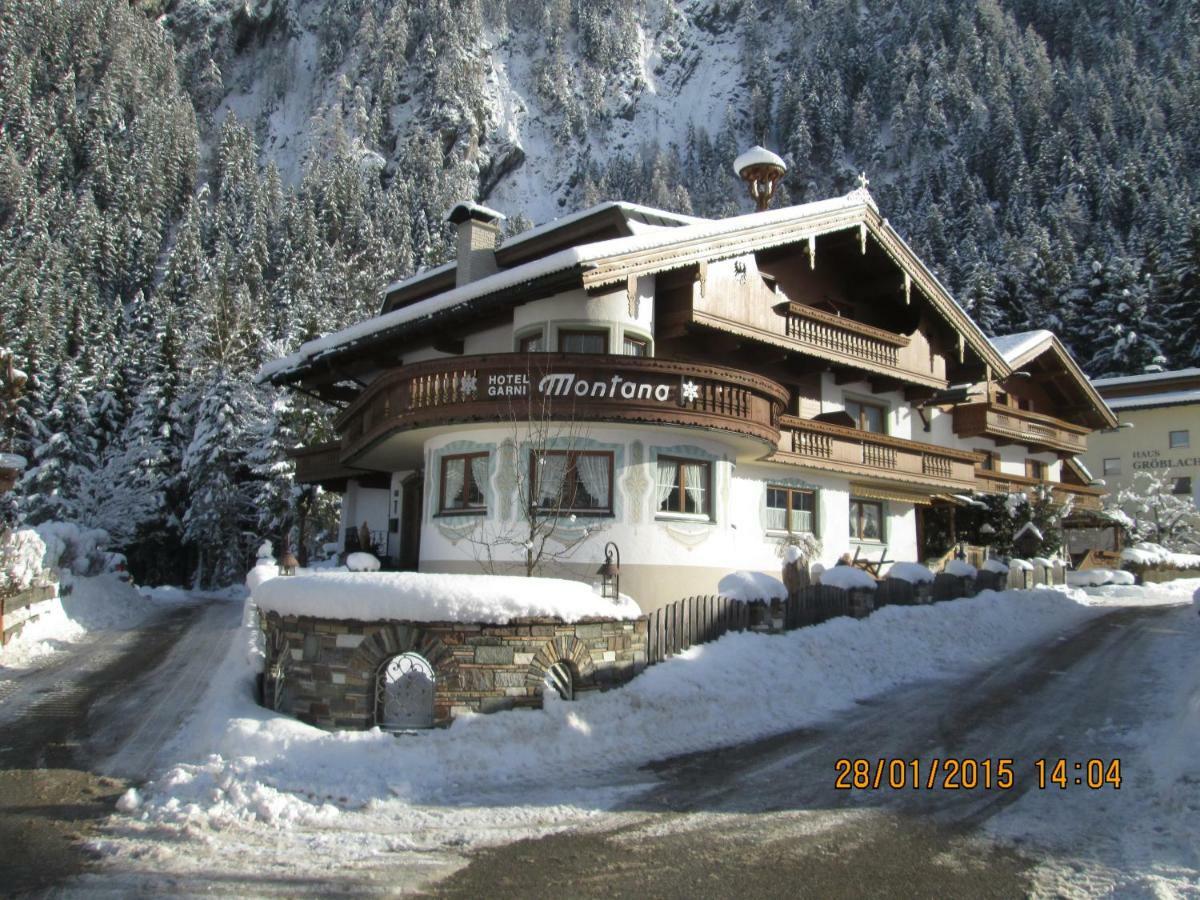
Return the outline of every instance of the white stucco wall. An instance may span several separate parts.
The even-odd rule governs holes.
[[[386,532],[389,509],[390,490],[384,489],[362,487],[357,481],[352,479],[348,483],[347,489],[342,498],[341,518],[339,536],[339,548],[344,549],[345,533],[347,528],[359,528],[365,520],[370,530]]]
[[[515,307],[508,350],[514,349],[516,338],[540,331],[547,337],[547,350],[558,350],[557,333],[560,328],[608,329],[610,352],[619,353],[625,333],[644,339],[653,339],[653,302],[654,276],[645,276],[639,279],[635,314],[631,316],[628,296],[624,289],[596,296],[590,296],[583,290],[570,291]]]

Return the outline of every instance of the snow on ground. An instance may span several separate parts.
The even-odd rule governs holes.
[[[641,615],[639,606],[627,597],[618,602],[602,597],[586,583],[561,579],[483,575],[404,572],[330,572],[268,579],[253,587],[253,600],[263,609],[287,615],[307,615],[366,621],[396,619],[419,621],[451,621],[503,624],[518,617],[557,616],[570,623],[588,617],[635,618]]]
[[[115,574],[105,574],[94,577],[78,577],[64,571],[59,590],[67,595],[37,605],[33,608],[38,617],[29,623],[16,638],[0,650],[0,677],[9,669],[25,668],[49,654],[70,649],[71,645],[84,639],[93,631],[113,629],[128,629],[141,623],[165,603],[181,602],[187,596],[181,590],[173,597],[160,588],[145,594]]]

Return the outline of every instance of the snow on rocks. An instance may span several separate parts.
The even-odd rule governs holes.
[[[1010,566],[1000,559],[992,557],[986,560],[983,565],[983,570],[986,571],[999,574],[1008,574]]]
[[[934,573],[927,567],[918,563],[910,562],[897,562],[892,565],[887,573],[887,577],[905,581],[913,584],[932,583],[935,579]]]
[[[863,570],[853,566],[846,565],[844,566],[835,566],[820,573],[820,584],[826,586],[840,588],[844,590],[863,589],[876,590],[877,582],[873,577]]]
[[[762,573],[742,570],[734,572],[723,577],[718,584],[718,593],[731,599],[749,602],[759,600],[782,599],[788,596],[787,590],[781,579]]]
[[[346,561],[346,567],[352,572],[376,572],[380,570],[381,565],[380,560],[371,553],[363,552],[353,552],[348,555]]]
[[[560,579],[509,576],[394,572],[333,572],[272,579],[259,585],[253,592],[253,600],[261,609],[287,615],[302,615],[363,621],[400,620],[505,624],[514,618],[547,616],[573,623],[587,617],[636,618],[641,614],[637,604],[625,596],[618,602],[599,596],[588,584]]]
[[[977,574],[977,569],[972,565],[964,560],[956,559],[952,559],[947,562],[944,568],[945,573],[953,576],[970,578],[974,578]]]

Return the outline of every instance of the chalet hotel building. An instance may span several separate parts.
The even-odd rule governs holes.
[[[913,561],[946,551],[927,535],[926,520],[936,508],[969,502],[973,492],[1047,489],[1078,508],[1098,507],[1101,492],[1075,461],[1091,431],[1115,426],[1114,416],[1054,335],[1040,331],[989,340],[881,214],[865,185],[845,196],[776,210],[766,203],[783,164],[758,147],[734,163],[760,206],[750,214],[712,221],[612,201],[500,241],[502,214],[474,203],[458,203],[447,216],[457,229],[457,260],[387,287],[379,315],[307,344],[264,367],[259,379],[302,389],[340,405],[337,442],[296,451],[297,478],[343,493],[343,540],[355,541],[364,522],[387,565],[430,572],[481,572],[485,564],[520,573],[534,528],[545,551],[544,574],[592,579],[609,540],[621,549],[621,589],[648,610],[691,594],[714,593],[721,577],[735,570],[779,571],[781,548],[791,541],[820,542],[813,560],[830,565],[846,552]]]

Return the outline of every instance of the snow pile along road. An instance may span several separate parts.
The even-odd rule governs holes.
[[[581,786],[604,774],[676,754],[740,742],[819,721],[863,698],[906,683],[960,674],[1071,630],[1098,613],[1081,590],[984,592],[975,598],[915,607],[886,607],[864,620],[841,618],[783,635],[731,634],[652,668],[621,689],[564,703],[550,693],[544,710],[461,716],[450,728],[400,738],[379,731],[327,733],[262,709],[254,701],[254,677],[262,662],[253,604],[248,603],[241,633],[179,745],[196,747],[199,761],[177,766],[124,804],[149,826],[216,827],[257,821],[276,826],[328,825],[353,809],[364,808],[372,817],[409,815],[415,806],[522,787]]]

